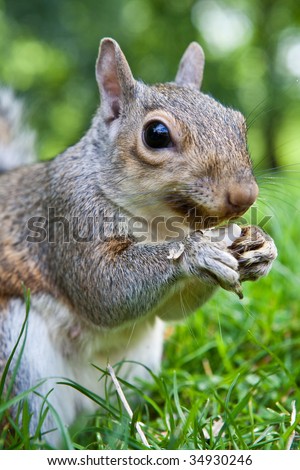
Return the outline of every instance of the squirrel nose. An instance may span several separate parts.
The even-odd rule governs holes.
[[[257,185],[254,180],[251,184],[239,185],[235,184],[228,190],[227,195],[227,209],[229,213],[237,213],[237,214],[245,212],[255,201],[258,195],[259,190]]]

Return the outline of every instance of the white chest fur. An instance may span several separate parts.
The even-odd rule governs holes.
[[[124,361],[136,361],[148,367],[156,373],[159,369],[161,360],[164,328],[162,321],[157,318],[145,319],[118,330],[104,331],[99,328],[87,326],[84,322],[80,322],[69,309],[50,296],[44,296],[33,297],[29,318],[26,344],[22,358],[20,376],[26,383],[17,383],[17,389],[21,390],[33,386],[41,380],[46,379],[38,390],[41,395],[46,396],[50,391],[49,400],[65,425],[71,424],[79,412],[83,410],[93,411],[95,404],[80,393],[68,386],[56,384],[63,378],[74,381],[101,396],[104,392],[104,380],[99,381],[102,374],[93,365],[105,369],[108,361],[112,365]],[[9,306],[9,315],[5,315],[5,324],[1,326],[7,339],[6,346],[8,351],[12,349],[17,339],[25,314],[25,304],[19,300],[13,300]],[[150,379],[149,374],[142,365],[124,362],[118,374],[132,382],[136,378]],[[38,413],[38,408],[43,402],[35,397],[33,401],[34,413]],[[57,438],[54,434],[51,442],[56,442]]]

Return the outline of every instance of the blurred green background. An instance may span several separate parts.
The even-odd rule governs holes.
[[[85,0],[29,0],[25,2],[18,0],[0,0],[0,83],[10,85],[25,99],[28,118],[38,135],[38,151],[41,159],[50,158],[78,140],[88,126],[99,100],[94,74],[94,66],[100,39],[105,36],[111,36],[119,42],[131,66],[135,76],[149,83],[172,80],[182,53],[190,41],[195,40],[200,42],[206,52],[206,65],[203,90],[226,104],[240,109],[248,118],[250,151],[254,160],[262,168],[298,163],[300,142],[300,2],[296,0],[242,0],[238,2],[229,0]]]
[[[257,448],[286,448],[292,400],[296,400],[299,411],[300,344],[299,287],[300,283],[299,226],[300,198],[299,174],[300,164],[300,0],[88,0],[0,0],[0,83],[10,85],[25,101],[28,120],[37,131],[37,151],[41,159],[51,158],[79,139],[88,127],[99,101],[94,69],[100,38],[110,36],[119,41],[136,77],[150,83],[173,80],[181,56],[190,41],[196,40],[203,46],[206,56],[203,90],[227,105],[240,109],[247,118],[249,130],[249,144],[260,189],[258,212],[252,212],[250,222],[256,225],[271,217],[265,229],[275,238],[279,256],[269,276],[256,283],[245,283],[243,301],[234,298],[233,294],[222,291],[201,310],[201,314],[189,318],[167,339],[164,371],[163,400],[157,390],[152,401],[166,411],[166,418],[156,417],[151,421],[152,412],[142,416],[163,448],[194,448],[198,426],[195,412],[199,410],[199,423],[205,421],[210,430],[214,418],[221,416],[235,428],[233,433],[229,428],[223,443],[212,439],[200,448]],[[117,428],[115,419],[110,416],[96,439]],[[187,416],[187,423],[193,423],[195,433],[188,428],[182,416]],[[179,407],[178,390],[185,409]]]

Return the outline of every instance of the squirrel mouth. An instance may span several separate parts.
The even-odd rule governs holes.
[[[222,222],[229,217],[221,217],[214,215],[209,214],[207,210],[190,197],[177,193],[169,193],[165,198],[166,203],[171,209],[182,217],[184,218],[183,223],[188,225],[193,230],[199,230],[214,227]]]

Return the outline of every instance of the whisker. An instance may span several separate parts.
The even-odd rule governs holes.
[[[269,113],[275,109],[277,109],[273,106],[269,106],[269,107],[262,108],[252,119],[249,123],[247,120],[247,131],[249,130],[254,123],[255,122],[256,122],[259,117],[265,114]],[[267,99],[263,100],[266,101],[267,101]]]
[[[263,197],[260,196],[258,200],[260,204],[262,204],[267,207],[271,210],[275,210],[275,209],[271,204],[268,198],[268,200],[267,200]]]
[[[183,313],[183,317],[185,318],[187,326],[191,336],[195,342],[197,346],[199,346],[199,342],[197,337],[189,320],[190,320],[190,316],[187,313],[187,311],[185,307],[183,298],[182,293],[182,289],[180,289],[180,300],[181,308]]]
[[[296,206],[285,199],[283,199],[275,195],[274,194],[273,199],[282,203],[288,206],[294,210],[296,211],[299,209]],[[263,202],[265,202],[261,200],[261,199],[259,200]],[[270,197],[269,198],[270,200]]]
[[[267,98],[264,98],[264,99],[257,103],[249,113],[249,114],[244,117],[246,117],[246,121],[248,121],[248,120],[253,113],[256,112],[257,109],[265,103],[267,102]]]
[[[277,172],[281,172],[283,168],[284,169],[287,168],[300,166],[300,163],[290,163],[292,164],[288,164],[280,165],[276,167],[260,170],[259,170],[258,174],[261,173],[268,173],[276,171]],[[293,170],[286,170],[289,171],[295,171]],[[285,172],[287,171],[285,170],[284,170]],[[255,173],[257,174],[256,171]]]
[[[126,345],[125,350],[127,352],[131,342],[137,322],[134,322],[132,326],[130,334]]]
[[[274,190],[278,193],[280,193],[288,197],[290,196],[294,197],[290,194],[286,192],[288,191],[285,190],[292,188],[296,189],[300,189],[300,185],[297,185],[289,183],[287,186],[283,186],[282,183],[276,182],[264,181],[265,184],[260,186],[260,191],[268,191],[272,194]]]

